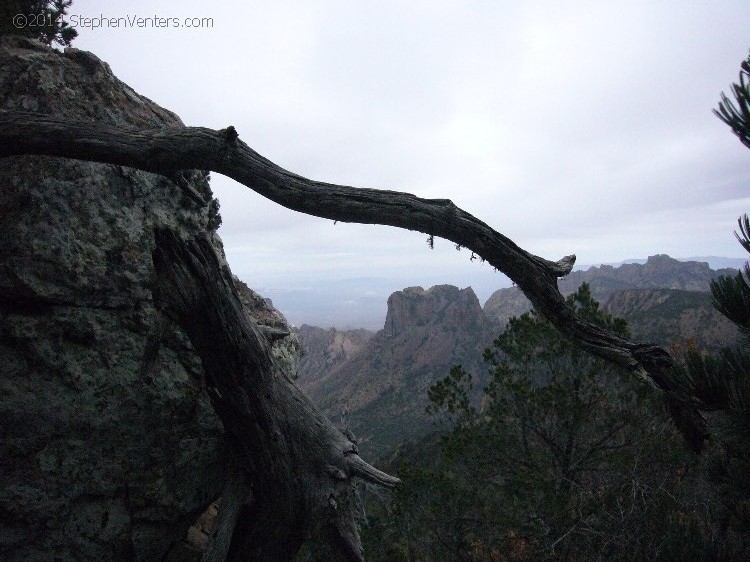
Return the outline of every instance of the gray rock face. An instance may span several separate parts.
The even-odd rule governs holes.
[[[477,318],[482,318],[482,309],[474,292],[470,287],[461,290],[454,286],[448,285],[439,285],[426,290],[421,287],[410,287],[392,294],[389,298],[386,318],[383,330],[386,336],[395,336],[412,329],[416,326],[422,326],[434,321],[436,317],[445,318],[458,325]]]
[[[171,179],[118,166],[40,157],[16,157],[0,160],[0,485],[0,549],[2,560],[161,560],[168,557],[200,513],[222,492],[226,449],[222,426],[205,394],[202,365],[183,332],[155,308],[152,294],[154,229],[166,226],[186,235],[215,230],[217,216],[205,173],[193,171]],[[151,128],[182,126],[178,117],[138,94],[117,79],[107,65],[89,53],[69,49],[63,54],[26,39],[0,36],[0,110],[41,112],[107,123]],[[222,245],[214,233],[217,251]]]
[[[271,350],[278,369],[286,373],[291,379],[297,379],[301,356],[303,352],[300,340],[297,331],[291,328],[283,314],[274,308],[270,299],[265,299],[236,277],[233,277],[236,288],[246,313],[261,326],[279,334],[271,337],[273,342]],[[274,341],[273,337],[280,337]]]

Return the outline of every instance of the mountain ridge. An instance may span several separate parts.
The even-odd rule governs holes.
[[[737,275],[737,270],[728,268],[712,270],[707,262],[680,261],[663,254],[648,257],[645,264],[625,263],[616,268],[610,265],[592,266],[585,270],[574,271],[559,280],[558,285],[563,295],[571,294],[584,282],[589,283],[594,298],[603,303],[616,291],[631,289],[673,289],[703,292],[709,291],[710,280],[722,275]],[[491,318],[503,325],[507,324],[509,318],[531,310],[531,304],[517,287],[496,290],[486,302],[483,309]]]
[[[499,301],[501,315],[491,305],[490,298],[483,308],[471,287],[461,289],[448,285],[437,285],[426,290],[417,286],[394,292],[389,298],[385,323],[377,333],[305,327],[299,331],[304,354],[298,383],[326,414],[357,434],[365,434],[367,453],[382,454],[397,441],[418,437],[431,429],[431,421],[424,412],[429,387],[448,374],[452,366],[460,364],[475,375],[475,390],[481,389],[488,375],[481,354],[504,328],[508,318],[527,311],[532,307],[518,288],[502,289],[492,294]],[[711,270],[707,263],[678,261],[665,255],[650,256],[644,264],[624,264],[617,268],[604,265],[573,273],[559,281],[564,294],[573,293],[584,281],[590,284],[594,296],[608,312],[627,318],[635,340],[652,342],[667,347],[691,342],[711,350],[733,343],[739,337],[736,328],[713,309],[709,292],[710,280],[722,274],[736,275],[737,269]]]

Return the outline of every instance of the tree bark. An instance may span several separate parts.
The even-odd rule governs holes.
[[[228,270],[222,270],[210,240],[206,235],[183,241],[171,230],[155,232],[156,301],[187,333],[203,363],[210,399],[226,430],[233,439],[245,473],[231,474],[218,518],[224,527],[234,527],[227,560],[291,560],[301,545],[320,524],[342,560],[362,560],[362,555],[355,520],[352,480],[354,476],[392,488],[399,480],[373,468],[358,456],[356,445],[340,432],[283,373],[275,370],[268,339],[257,325],[244,314]],[[219,528],[216,543],[226,542],[227,528]],[[216,544],[217,558],[226,550],[226,545]],[[250,490],[253,498],[246,501]]]
[[[538,310],[558,328],[588,351],[624,367],[663,392],[664,399],[689,448],[700,451],[707,436],[704,419],[698,408],[674,381],[675,362],[667,352],[656,345],[630,342],[582,319],[566,303],[557,286],[557,278],[571,272],[576,256],[550,261],[526,252],[511,240],[446,199],[423,199],[407,193],[342,186],[310,180],[280,168],[240,141],[233,127],[217,131],[193,127],[145,130],[74,121],[26,112],[0,112],[0,157],[23,154],[66,157],[128,166],[174,178],[182,169],[205,169],[226,175],[283,206],[304,213],[343,222],[390,225],[448,239],[478,255],[514,281]],[[350,477],[358,474],[383,485],[392,485],[396,480],[371,468],[352,451],[353,444],[332,427],[291,383],[274,371],[263,334],[243,318],[232,290],[205,240],[182,241],[165,232],[158,233],[159,247],[155,260],[161,281],[169,288],[161,293],[166,307],[186,329],[216,389],[212,400],[228,431],[234,435],[248,468],[255,498],[251,508],[256,516],[239,515],[245,538],[234,538],[231,551],[269,557],[272,547],[291,553],[309,531],[310,517],[322,516],[343,559],[359,559],[358,542],[351,512]],[[301,531],[290,538],[283,533],[296,525]],[[198,193],[187,193],[197,204],[205,204]],[[308,473],[312,480],[303,484],[297,478]]]
[[[233,535],[243,506],[252,500],[251,496],[251,490],[246,473],[239,463],[229,467],[227,481],[221,496],[219,511],[214,521],[201,562],[224,562],[228,555]]]

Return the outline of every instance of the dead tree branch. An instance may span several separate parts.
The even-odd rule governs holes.
[[[576,257],[568,256],[555,262],[528,253],[506,237],[446,199],[423,199],[407,193],[342,186],[309,180],[281,168],[257,153],[240,140],[233,126],[217,131],[204,128],[189,127],[152,130],[133,129],[67,120],[26,112],[1,112],[0,117],[0,156],[31,154],[66,157],[123,165],[169,176],[182,169],[208,169],[232,178],[260,194],[290,209],[335,221],[390,225],[444,238],[470,250],[513,280],[537,309],[559,329],[592,353],[619,364],[664,392],[665,400],[688,445],[699,451],[706,437],[705,422],[696,407],[674,381],[672,374],[675,364],[670,355],[658,346],[627,341],[580,318],[565,302],[557,287],[556,279],[569,273]]]

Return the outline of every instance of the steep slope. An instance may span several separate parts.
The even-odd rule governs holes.
[[[692,341],[701,348],[715,351],[724,347],[733,345],[739,337],[738,329],[712,306],[710,294],[705,292],[679,290],[675,289],[631,289],[613,293],[602,307],[612,314],[626,318],[635,339],[652,341],[666,347],[676,344],[682,344]]]
[[[461,364],[477,373],[485,373],[481,354],[496,334],[498,328],[486,318],[476,296],[471,288],[462,289],[445,285],[425,290],[420,287],[411,287],[395,293],[388,299],[388,310],[384,328],[371,339],[349,360],[335,367],[329,372],[301,376],[299,384],[331,418],[347,418],[351,430],[362,439],[361,447],[370,453],[380,454],[399,440],[414,437],[430,427],[431,422],[424,412],[427,401],[427,389],[440,378],[446,376],[453,365]]]
[[[326,329],[304,324],[297,330],[302,350],[302,356],[299,367],[300,373],[304,373],[304,384],[308,387],[324,376],[339,368],[342,364],[350,360],[371,340],[375,333],[364,329],[341,331],[334,328]]]
[[[682,262],[665,255],[650,256],[645,264],[631,263],[616,267],[605,265],[590,268],[585,271],[575,271],[558,281],[559,290],[565,295],[571,294],[584,282],[589,283],[594,297],[601,302],[605,302],[616,291],[631,289],[675,289],[687,291],[708,291],[711,279],[723,275],[736,275],[737,271],[733,269],[712,270],[705,262]],[[530,310],[531,304],[517,287],[498,290],[490,296],[484,307],[485,313],[493,320],[505,326],[509,318]]]

